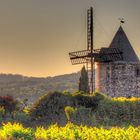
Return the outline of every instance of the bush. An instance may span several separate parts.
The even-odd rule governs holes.
[[[97,110],[96,111],[96,119],[100,122],[98,123],[102,123],[110,125],[127,124],[138,124],[140,121],[140,117],[139,119],[140,113],[140,100],[137,99],[139,98],[131,99],[133,98],[128,99],[124,98],[105,98],[105,99],[101,101],[99,105]]]
[[[83,94],[79,93],[75,94],[74,97],[76,101],[77,105],[86,107],[87,108],[92,108],[92,110],[95,110],[97,107],[100,101],[104,99],[106,97],[100,93],[96,93],[98,92],[95,93],[91,96],[87,95],[82,93]]]
[[[3,125],[0,129],[0,140],[140,140],[140,127],[136,127],[130,126],[126,128],[116,127],[110,127],[106,128],[102,127],[90,127],[81,125],[79,126],[69,123],[66,126],[62,127],[58,126],[57,124],[53,125],[51,125],[46,129],[42,127],[37,127],[33,132],[31,128],[25,128],[20,124],[15,123],[13,124],[9,123],[5,125]]]
[[[74,104],[72,96],[69,94],[65,94],[58,92],[51,92],[47,94],[42,97],[35,103],[33,107],[30,111],[30,114],[33,119],[41,120],[44,119],[49,121],[50,122],[52,121],[56,122],[60,122],[64,119],[66,121],[65,113],[64,110],[65,106],[74,106]]]
[[[33,129],[21,129],[23,130],[13,131],[12,134],[13,138],[27,140],[33,140],[34,136],[34,134],[32,130]]]
[[[19,112],[16,112],[14,119],[14,121],[20,122],[26,124],[26,125],[30,124],[30,118],[29,114],[25,113],[27,112],[21,111],[17,111]]]
[[[65,112],[67,119],[67,120],[72,122],[73,120],[76,116],[76,110],[78,110],[70,106],[66,106],[65,108]]]
[[[33,140],[34,138],[34,131],[30,128],[24,128],[22,124],[18,123],[13,123],[13,124],[9,122],[7,123],[3,123],[1,128],[0,131],[0,137],[1,135],[0,139],[5,139],[3,140],[12,139],[18,139],[29,140]]]
[[[84,124],[89,125],[93,125],[92,120],[93,122],[93,115],[90,108],[81,107],[75,108],[68,106],[66,106],[65,109],[65,113],[68,120],[68,122],[69,122],[80,125],[82,124],[86,125]]]
[[[72,121],[73,120],[79,122],[82,120],[85,120],[86,117],[83,116],[86,115],[87,115],[91,112],[89,111],[89,113],[86,113],[83,115],[81,115],[82,109],[81,112],[79,108],[84,108],[84,110],[94,110],[96,109],[99,103],[104,97],[102,94],[96,93],[95,95],[91,96],[83,94],[79,93],[74,94],[66,93],[54,92],[50,92],[42,97],[35,103],[33,107],[30,111],[30,115],[33,120],[41,120],[46,122],[44,123],[55,123],[64,124],[68,121]],[[90,109],[85,109],[88,108]]]
[[[1,122],[3,118],[5,113],[5,110],[3,106],[0,106],[0,120]]]
[[[8,96],[0,96],[0,106],[3,106],[5,110],[5,113],[9,112],[11,114],[14,110],[15,112],[16,108],[17,102],[12,98],[14,97]]]

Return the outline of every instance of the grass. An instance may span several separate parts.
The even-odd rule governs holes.
[[[4,122],[19,122],[27,126],[35,127],[39,125],[48,126],[52,124],[58,123],[59,125],[64,126],[67,122],[71,122],[78,125],[83,124],[81,125],[96,126],[130,126],[128,125],[138,126],[140,123],[140,98],[128,98],[130,99],[119,97],[121,98],[114,98],[108,97],[99,93],[95,93],[92,97],[86,94],[80,93],[73,94],[67,93],[54,92],[45,95],[40,99],[38,101],[30,110],[17,111],[14,118],[10,118],[10,116],[4,118],[2,117],[4,112],[2,107],[0,107],[0,117],[1,123],[4,119]]]
[[[34,106],[33,110],[23,110],[16,113],[14,118],[10,118],[8,115],[7,118],[3,118],[4,108],[0,106],[0,125],[1,123],[0,132],[0,140],[5,140],[9,139],[11,140],[15,139],[30,140],[121,140],[119,139],[126,140],[140,140],[140,98],[129,98],[129,99],[121,97],[119,98],[113,98],[105,96],[99,93],[97,93],[92,96],[90,96],[78,93],[72,95],[70,94],[65,94],[54,92],[41,98],[38,103]],[[39,119],[32,121],[32,116],[29,115],[33,112],[29,111],[36,111],[32,115],[39,117]]]

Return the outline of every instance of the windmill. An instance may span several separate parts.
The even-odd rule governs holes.
[[[123,60],[122,54],[122,50],[121,50],[118,48],[108,48],[94,49],[93,40],[93,9],[91,6],[91,8],[87,10],[87,49],[85,50],[78,51],[74,52],[70,52],[69,54],[72,65],[83,64],[87,64],[87,69],[89,81],[90,94],[92,94],[95,90],[95,62],[104,63],[106,63],[116,61]]]

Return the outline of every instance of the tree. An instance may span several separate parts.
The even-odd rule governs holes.
[[[82,91],[86,93],[89,93],[89,89],[88,78],[88,74],[85,68],[85,66],[83,66],[83,68],[81,70],[81,75],[79,81],[79,91]]]
[[[3,107],[4,107],[5,111],[5,117],[7,113],[10,113],[13,118],[13,114],[16,109],[17,101],[15,100],[14,99],[12,96],[7,96],[9,95],[5,96],[0,96],[0,106]]]

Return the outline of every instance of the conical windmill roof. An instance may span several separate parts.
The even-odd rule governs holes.
[[[119,48],[123,53],[123,60],[129,62],[139,62],[139,59],[134,50],[127,37],[122,27],[120,26],[113,39],[109,47],[112,48]]]

